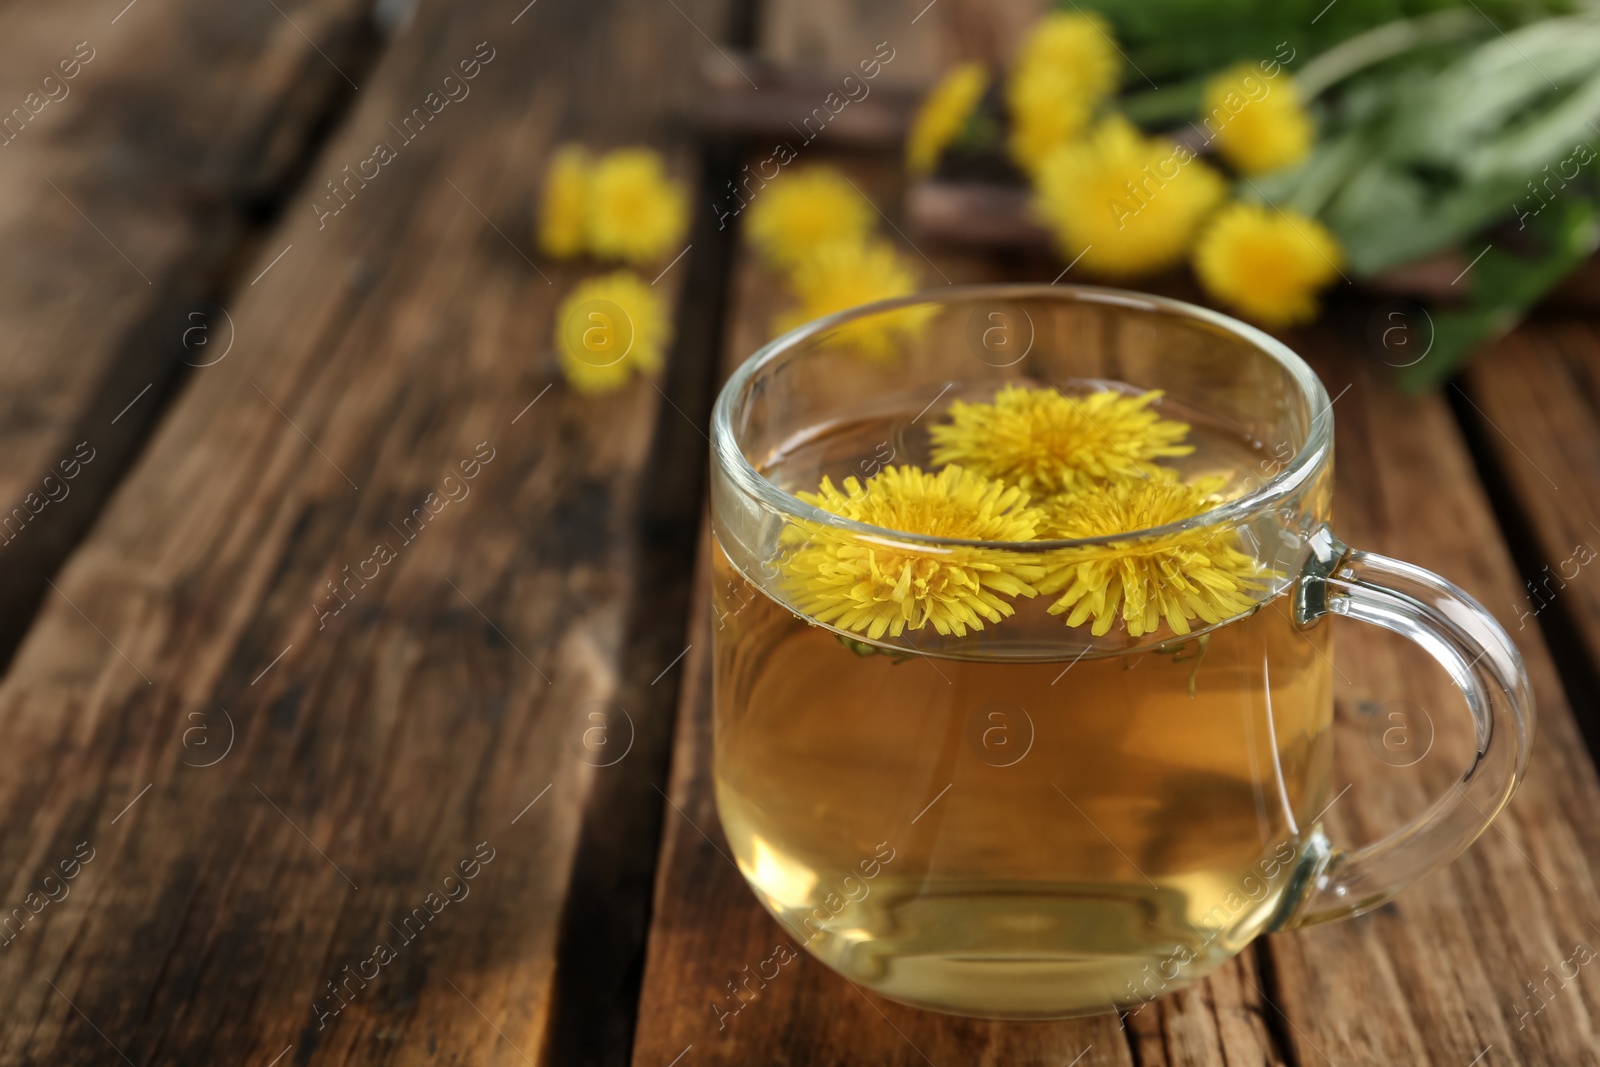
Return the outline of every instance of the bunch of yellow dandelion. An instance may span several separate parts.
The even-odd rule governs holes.
[[[1106,119],[1085,141],[1057,148],[1042,164],[1035,187],[1035,209],[1053,230],[1063,254],[1071,260],[1081,255],[1085,266],[1102,274],[1127,276],[1155,271],[1177,263],[1190,248],[1200,226],[1226,194],[1223,180],[1187,147],[1143,136],[1123,118]]]
[[[661,295],[634,273],[624,270],[583,281],[560,304],[555,319],[555,342],[563,374],[577,392],[592,395],[620,388],[636,373],[653,374],[661,368],[664,347],[670,342],[671,324]]]
[[[867,537],[819,523],[803,521],[784,530],[781,587],[796,609],[817,621],[874,639],[932,625],[939,634],[962,636],[1014,613],[1005,597],[1035,596],[1034,582],[1044,573],[1036,555],[982,546],[920,546]],[[886,467],[863,484],[853,477],[845,479],[843,492],[825,477],[818,493],[799,493],[800,498],[834,515],[902,533],[969,540],[1016,542],[1033,539],[1042,513],[1028,506],[1028,494],[951,465],[935,475],[910,465]]]
[[[908,135],[906,149],[908,170],[914,175],[925,175],[932,172],[945,149],[960,135],[988,86],[988,75],[981,63],[961,63],[946,74],[924,100],[915,117]]]
[[[1337,241],[1322,224],[1308,217],[1251,203],[1235,203],[1224,209],[1202,235],[1194,254],[1195,271],[1210,296],[1267,325],[1282,326],[1313,319],[1319,309],[1314,295],[1338,277],[1341,251]]]
[[[1308,156],[1314,139],[1314,127],[1301,102],[1294,81],[1289,76],[1270,82],[1260,77],[1254,65],[1243,62],[1212,77],[1204,87],[1201,120],[1214,136],[1220,154],[1243,174],[1266,173],[1296,164]]]
[[[1202,526],[1192,530],[1060,550],[1046,555],[1047,574],[1036,584],[1042,594],[1062,593],[1047,611],[1066,615],[1066,626],[1076,627],[1092,619],[1091,633],[1098,636],[1106,634],[1120,616],[1132,638],[1156,631],[1164,620],[1177,635],[1189,634],[1191,619],[1214,624],[1244,613],[1263,599],[1274,574],[1241,549],[1236,530]],[[1222,502],[1220,477],[1192,484],[1152,478],[1118,481],[1053,501],[1041,532],[1047,537],[1070,539],[1093,538],[1150,529],[1197,516]]]
[[[579,145],[564,145],[554,153],[546,176],[538,222],[538,243],[547,254],[565,259],[587,251],[599,258],[644,264],[660,260],[682,242],[688,223],[687,198],[682,186],[669,177],[660,154],[645,148],[620,148],[595,160]]]
[[[747,231],[751,243],[770,264],[779,267],[793,267],[819,246],[839,242],[862,242],[870,235],[875,213],[871,204],[839,171],[831,167],[817,166],[783,175],[761,191],[748,212]]]
[[[1112,479],[1170,478],[1174,472],[1151,461],[1190,454],[1194,447],[1182,443],[1190,428],[1187,424],[1162,418],[1150,407],[1163,395],[1158,391],[1132,395],[1108,389],[1073,398],[1054,389],[1005,386],[990,403],[952,402],[947,421],[930,428],[935,463],[956,463],[986,477],[1000,479],[1029,492],[1047,495],[1081,490]]]
[[[1006,97],[1012,125],[1011,154],[1019,166],[1033,175],[1051,151],[1081,135],[1099,104],[1115,87],[1119,76],[1118,51],[1104,23],[1099,17],[1075,13],[1051,15],[1037,24],[1019,51],[1007,84]]]
[[[776,319],[775,329],[781,333],[811,320],[863,304],[908,294],[918,287],[915,273],[887,242],[843,240],[816,247],[795,266],[790,281],[800,306]],[[870,359],[885,360],[895,355],[899,342],[919,336],[937,310],[931,303],[859,318],[828,333],[829,339]]]
[[[555,258],[570,258],[581,253],[587,241],[588,196],[593,162],[587,150],[581,146],[569,144],[561,147],[553,154],[546,176],[538,222],[538,243],[543,251]]]

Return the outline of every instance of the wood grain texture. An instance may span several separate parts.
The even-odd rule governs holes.
[[[246,274],[253,279],[285,245],[293,250],[237,298],[235,353],[197,374],[91,534],[63,570],[0,692],[0,862],[4,910],[26,908],[0,954],[1,1063],[398,1063],[506,1064],[545,1060],[558,939],[584,804],[608,770],[578,740],[590,709],[610,710],[623,674],[640,565],[640,479],[663,400],[649,381],[599,399],[579,399],[557,378],[550,341],[554,303],[589,267],[536,263],[529,236],[532,197],[553,140],[580,135],[601,147],[656,135],[688,104],[702,31],[719,32],[721,4],[627,0],[579,5],[459,5],[424,2],[361,87],[357,108],[311,169],[309,185]],[[312,204],[381,140],[397,151],[334,217],[320,219]],[[41,884],[83,842],[89,852],[61,900],[37,908]],[[445,105],[427,103],[476,58],[470,92]],[[424,106],[437,113],[409,141],[391,126]],[[665,146],[674,171],[693,170],[685,146]],[[626,749],[626,718],[611,716],[612,741]],[[660,281],[669,300],[682,274]]]
[[[709,89],[698,117],[708,133],[747,137],[752,144],[791,143],[815,134],[820,119],[826,121],[825,145],[831,149],[857,148],[872,152],[898,151],[930,79],[947,63],[971,59],[998,67],[1009,58],[1027,29],[1047,5],[1039,0],[939,0],[937,18],[927,0],[908,11],[897,5],[846,0],[823,0],[814,4],[768,3],[761,7],[759,52],[724,55],[720,61],[709,59],[702,69]],[[868,84],[860,81],[857,64],[874,56],[892,56]],[[853,83],[842,80],[849,74],[858,74]]]
[[[356,0],[305,0],[220,5],[199,0],[140,0],[133,5],[68,0],[46,5],[8,5],[0,14],[0,251],[0,441],[9,459],[0,475],[0,515],[13,520],[0,534],[0,658],[9,657],[54,569],[97,514],[185,367],[220,357],[234,334],[217,299],[300,169],[319,129],[353,92],[341,70],[362,74],[376,42],[367,4]],[[92,458],[66,483],[58,464],[72,458],[81,441]]]
[[[896,50],[896,61],[883,69],[884,84],[923,90],[953,61],[976,60],[998,65],[1009,58],[1032,23],[1051,5],[1045,0],[944,0],[887,4],[864,0],[813,0],[804,4],[790,0],[769,0],[762,6],[760,48],[764,60],[790,68],[833,69],[845,74],[859,56],[869,54],[877,43],[886,42]]]
[[[1506,615],[1517,628],[1552,627],[1572,639],[1575,654],[1591,666],[1600,665],[1600,582],[1595,581],[1590,565],[1600,552],[1600,505],[1593,488],[1600,483],[1600,332],[1593,318],[1537,319],[1481,355],[1453,390],[1479,428],[1483,446],[1490,452],[1509,498],[1505,502],[1530,539],[1521,588],[1503,605]],[[1587,708],[1592,724],[1595,720],[1594,708]]]
[[[1403,398],[1388,387],[1386,370],[1325,333],[1305,338],[1301,346],[1333,391],[1352,385],[1337,407],[1339,485],[1335,524],[1347,542],[1426,566],[1462,585],[1508,628],[1526,658],[1540,718],[1529,776],[1507,810],[1464,856],[1367,918],[1269,939],[1280,1005],[1294,1023],[1300,1061],[1466,1063],[1492,1045],[1484,1063],[1594,1063],[1596,999],[1591,975],[1555,984],[1558,994],[1530,1001],[1526,981],[1539,985],[1582,943],[1595,947],[1600,934],[1589,924],[1600,911],[1593,869],[1600,843],[1591,813],[1600,799],[1593,768],[1540,635],[1504,610],[1519,581],[1457,426],[1443,397]],[[1340,630],[1336,660],[1351,684],[1336,681],[1341,779],[1352,787],[1329,815],[1335,841],[1357,843],[1387,832],[1448,786],[1470,752],[1458,699],[1441,675],[1389,638],[1349,624]],[[1395,701],[1407,701],[1435,726],[1435,749],[1413,767],[1392,766],[1372,742],[1372,719]]]
[[[1192,990],[1154,1002],[1133,1016],[1044,1024],[999,1024],[916,1012],[862,992],[803,954],[731,1017],[729,983],[794,939],[765,914],[728,858],[710,789],[709,606],[702,597],[683,699],[634,1064],[638,1066],[729,1064],[1185,1064],[1596,1063],[1596,980],[1586,969],[1567,981],[1549,978],[1580,944],[1600,946],[1600,898],[1592,871],[1600,846],[1593,818],[1600,789],[1541,637],[1501,607],[1519,582],[1455,419],[1442,398],[1401,398],[1366,354],[1331,325],[1287,338],[1315,365],[1337,401],[1338,453],[1337,530],[1351,544],[1416,562],[1461,583],[1515,633],[1534,682],[1541,720],[1530,777],[1507,811],[1464,857],[1373,915],[1333,926],[1271,936]],[[1329,620],[1336,629],[1337,788],[1344,790],[1325,820],[1337,843],[1355,846],[1397,829],[1453,783],[1471,755],[1471,737],[1464,706],[1442,672],[1400,640],[1344,620]],[[770,322],[788,302],[777,279],[747,261],[739,273],[727,359],[735,363],[771,335]],[[929,246],[928,285],[983,279],[1048,281],[1060,265],[961,259]],[[1414,766],[1375,740],[1391,708],[1408,710],[1432,740]],[[852,165],[852,177],[893,219],[899,194],[893,168]],[[840,62],[878,30],[832,22],[810,38]],[[823,16],[807,4],[792,20],[821,24]],[[1527,982],[1557,990],[1531,1001]]]

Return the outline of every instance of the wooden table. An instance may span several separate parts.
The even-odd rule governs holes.
[[[1600,342],[1594,319],[1546,314],[1516,332],[1441,395],[1402,398],[1363,335],[1368,304],[1345,298],[1321,327],[1291,336],[1337,395],[1341,535],[1455,578],[1503,620],[1526,656],[1540,705],[1531,776],[1509,809],[1465,857],[1373,916],[1263,940],[1204,984],[1126,1017],[1023,1026],[936,1017],[870,996],[804,956],[734,1016],[720,1017],[728,980],[787,940],[728,862],[708,787],[708,622],[703,531],[706,416],[722,376],[762,340],[785,297],[708,206],[758,144],[695,136],[705,83],[746,111],[772,70],[839,71],[888,43],[881,99],[808,152],[844,165],[887,219],[897,217],[900,175],[871,132],[947,62],[1004,55],[1039,5],[768,0],[754,10],[715,0],[511,0],[489,3],[256,0],[61,0],[0,10],[0,105],[22,104],[46,72],[77,59],[69,84],[1,147],[0,413],[0,500],[19,502],[0,540],[0,857],[9,925],[0,923],[0,1064],[846,1064],[1572,1064],[1600,1062],[1600,968],[1551,981],[1579,945],[1600,945],[1600,788],[1586,744],[1600,740],[1600,580],[1586,572],[1530,602],[1526,586],[1600,538]],[[548,341],[553,307],[585,269],[543,260],[530,243],[533,192],[553,143],[653,143],[697,188],[689,253],[657,282],[675,300],[677,338],[665,377],[592,400],[560,382]],[[1394,642],[1353,628],[1338,635],[1339,801],[1327,820],[1341,840],[1368,841],[1401,824],[1454,779],[1467,751],[1446,681]],[[1395,700],[1440,711],[1434,749],[1405,770],[1374,757],[1366,724]],[[370,182],[329,190],[466,61],[477,73]],[[1048,278],[1049,263],[1000,262],[927,247],[926,282]],[[570,739],[592,708],[608,708],[618,760],[597,760]],[[376,578],[354,579],[382,542],[392,550]]]

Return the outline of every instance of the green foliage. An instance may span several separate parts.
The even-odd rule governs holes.
[[[1280,43],[1287,41],[1302,61],[1354,35],[1384,23],[1451,8],[1476,9],[1506,29],[1543,15],[1572,9],[1571,0],[1336,0],[1331,4],[1326,0],[1080,0],[1060,4],[1062,10],[1095,10],[1106,17],[1135,69],[1127,72],[1128,88],[1147,88],[1146,77],[1159,86],[1172,81],[1196,77],[1241,60],[1270,58]]]
[[[1435,313],[1432,346],[1423,360],[1401,372],[1401,385],[1411,391],[1441,385],[1466,361],[1477,347],[1506,333],[1545,294],[1581,262],[1600,248],[1600,197],[1578,195],[1552,203],[1529,225],[1533,237],[1528,247],[1491,246],[1469,272],[1472,301],[1468,308]]]
[[[1342,243],[1352,274],[1366,278],[1450,248],[1517,214],[1514,204],[1531,196],[1533,183],[1600,133],[1590,122],[1600,116],[1600,73],[1593,58],[1600,55],[1600,18],[1570,18],[1546,20],[1503,35],[1456,44],[1451,50],[1397,59],[1351,80],[1321,111],[1322,137],[1310,160],[1295,170],[1256,180],[1254,193],[1320,217]],[[1597,185],[1589,172],[1569,195],[1584,196]]]
[[[859,657],[882,655],[890,658],[892,665],[898,665],[912,658],[912,653],[899,651],[891,651],[836,633],[835,636],[841,645]]]
[[[1402,383],[1413,389],[1442,382],[1482,343],[1503,333],[1600,244],[1600,124],[1600,16],[1557,17],[1395,57],[1351,77],[1321,107],[1322,138],[1311,159],[1296,170],[1258,181],[1255,193],[1320,217],[1342,243],[1351,275],[1368,278],[1454,248],[1469,258],[1489,248],[1461,282],[1467,305],[1435,312],[1433,346],[1427,359],[1402,373]]]

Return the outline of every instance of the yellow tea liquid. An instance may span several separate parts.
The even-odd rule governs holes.
[[[1039,659],[1040,644],[1065,630],[1043,597],[1016,602],[1017,614],[995,629],[1027,636],[1027,657],[1010,656],[1005,645],[974,645],[974,653],[905,654],[852,641],[795,615],[730,564],[719,543],[716,553],[715,786],[721,820],[742,873],[796,942],[852,981],[904,1003],[963,1014],[1034,1019],[1091,1013],[1150,1000],[1206,974],[1293,908],[1300,884],[1322,855],[1321,836],[1309,825],[1331,798],[1331,666],[1326,627],[1297,630],[1284,595],[1202,637],[1176,638],[1132,653]],[[768,467],[839,474],[838,456],[871,456],[882,427],[849,427],[808,442]],[[1207,469],[1253,462],[1253,446],[1212,436],[1190,462]]]

